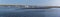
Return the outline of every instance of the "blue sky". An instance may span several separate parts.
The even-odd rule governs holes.
[[[28,4],[33,5],[59,5],[60,4],[60,0],[0,0],[0,4],[27,4],[30,5]]]
[[[0,0],[0,4],[44,4],[48,2],[48,0]]]

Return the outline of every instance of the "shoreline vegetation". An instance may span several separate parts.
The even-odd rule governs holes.
[[[14,7],[19,8],[30,9],[44,9],[55,8],[60,8],[60,6],[38,6],[34,5],[36,6],[30,5],[0,5],[1,8],[1,6],[4,7]]]

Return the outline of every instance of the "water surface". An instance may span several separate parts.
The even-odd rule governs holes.
[[[60,17],[60,8],[56,8],[46,9],[26,9],[16,8],[12,7],[14,8],[3,7],[0,7],[0,17]]]

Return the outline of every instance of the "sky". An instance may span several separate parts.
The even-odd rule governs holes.
[[[60,3],[60,0],[0,0],[0,4],[22,4],[33,5],[54,5],[52,6],[58,5],[59,7]]]

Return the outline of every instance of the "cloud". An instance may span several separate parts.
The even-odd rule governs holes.
[[[55,6],[60,6],[60,0],[50,0],[49,2],[50,4],[48,5]]]

